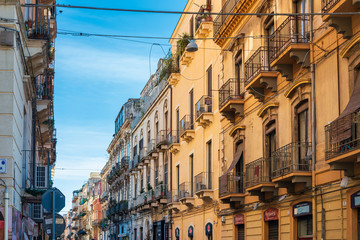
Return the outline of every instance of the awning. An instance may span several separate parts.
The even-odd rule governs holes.
[[[358,73],[358,75],[355,81],[354,89],[351,97],[346,107],[336,120],[333,121],[330,126],[330,132],[332,133],[330,137],[331,139],[331,143],[334,143],[345,140],[351,137],[352,116],[351,114],[360,108],[360,73]]]
[[[238,162],[241,158],[243,154],[244,148],[244,144],[241,144],[237,150],[237,152],[236,152],[232,162],[230,166],[226,172],[220,177],[220,184],[219,188],[220,194],[225,193],[228,191],[228,183],[227,174],[232,171]]]

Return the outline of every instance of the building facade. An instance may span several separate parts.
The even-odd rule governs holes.
[[[9,237],[14,239],[26,236],[30,239],[45,239],[45,233],[43,229],[43,219],[46,215],[41,205],[41,195],[48,188],[52,186],[52,180],[56,158],[56,134],[54,116],[54,47],[53,43],[56,37],[56,11],[54,7],[42,7],[34,6],[22,7],[23,1],[7,1],[0,1],[0,10],[2,18],[0,29],[0,143],[1,172],[0,177],[9,190]],[[2,201],[0,221],[4,221],[4,201]],[[35,3],[35,1],[27,1],[27,3]],[[4,198],[4,190],[0,197]]]
[[[360,189],[358,179],[359,130],[358,119],[360,105],[359,14],[359,0],[292,1],[282,0],[213,1],[189,0],[184,11],[198,14],[183,14],[173,32],[171,53],[159,62],[158,69],[145,86],[141,94],[139,113],[126,129],[127,136],[117,132],[108,149],[110,157],[103,175],[109,188],[110,202],[102,204],[103,212],[107,209],[112,222],[103,229],[111,239],[202,239],[358,239],[359,231],[358,216]],[[190,39],[194,39],[198,49],[186,48]],[[129,166],[121,165],[122,156],[128,156]],[[122,201],[127,201],[128,205],[121,205]],[[225,15],[210,15],[211,12]],[[344,13],[339,16],[328,14]]]

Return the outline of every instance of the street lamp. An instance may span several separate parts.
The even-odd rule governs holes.
[[[194,52],[198,51],[198,47],[196,43],[195,44],[195,40],[190,40],[189,44],[186,46],[185,50],[189,52]]]

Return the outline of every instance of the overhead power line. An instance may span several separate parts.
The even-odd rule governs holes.
[[[42,4],[23,4],[20,6],[27,7],[36,7],[34,6],[43,7],[52,7],[67,8],[84,9],[91,10],[114,11],[122,12],[143,13],[166,14],[175,14],[179,15],[186,14],[194,15],[200,12],[180,11],[154,10],[131,9],[115,8],[96,7],[71,5],[59,4],[50,5]],[[360,12],[349,12],[329,13],[325,12],[311,13],[236,13],[228,12],[230,13],[222,12],[208,12],[205,14],[212,15],[235,16],[319,16],[338,15],[336,16],[343,15],[360,15]]]

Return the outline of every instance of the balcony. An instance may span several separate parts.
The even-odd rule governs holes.
[[[179,199],[178,190],[171,190],[173,191],[169,191],[167,195],[168,209],[172,210],[177,212],[180,211],[180,204]]]
[[[266,193],[271,193],[275,191],[275,187],[270,178],[271,169],[270,158],[260,158],[245,165],[245,184],[246,190],[251,194],[249,195],[254,195],[259,196],[259,200],[264,200],[266,196]]]
[[[209,36],[213,28],[212,17],[207,13],[211,12],[211,6],[203,5],[202,5],[199,12],[195,17],[195,37],[198,38],[205,38]]]
[[[289,192],[294,192],[294,183],[305,183],[307,187],[311,187],[311,162],[312,158],[311,147],[311,143],[307,142],[293,142],[278,149],[272,153],[271,160],[272,178],[272,182],[276,183],[277,187],[287,188]]]
[[[129,208],[128,202],[127,200],[123,200],[119,202],[116,206],[117,213],[122,214],[123,214],[127,213],[129,209],[128,206]]]
[[[36,81],[36,92],[37,106],[38,118],[40,122],[43,122],[48,120],[52,115],[52,108],[51,110],[52,103],[54,96],[54,73],[53,69],[49,69],[43,74],[38,76],[35,81]]]
[[[181,203],[189,207],[190,207],[194,206],[195,202],[195,199],[193,193],[194,190],[192,184],[188,182],[185,182],[179,185],[179,199]]]
[[[180,60],[180,64],[182,65],[189,66],[194,58],[195,54],[196,53],[192,52],[184,51],[184,52],[181,57]]]
[[[139,165],[137,166],[143,166],[145,164],[145,160],[149,160],[150,158],[148,154],[149,151],[147,147],[142,147],[144,148],[140,149],[139,158],[140,162],[139,160]]]
[[[160,131],[159,131],[156,137],[156,146],[159,151],[164,151],[166,150],[168,146],[167,136],[167,132],[166,130],[162,130]]]
[[[121,160],[121,165],[122,169],[127,169],[129,166],[129,156],[123,156]]]
[[[179,131],[180,137],[181,139],[187,142],[189,142],[193,140],[195,136],[194,123],[194,116],[192,115],[185,115],[180,121],[180,127]]]
[[[240,25],[240,22],[244,20],[245,17],[232,15],[226,15],[226,13],[247,13],[252,6],[255,0],[227,0],[223,5],[222,9],[221,9],[220,13],[225,13],[225,15],[218,15],[214,20],[214,42],[222,47],[226,41],[226,38],[231,36],[236,28]]]
[[[355,164],[359,162],[360,146],[360,111],[356,111],[337,119],[331,123],[325,126],[325,159],[328,164],[330,164],[331,169],[336,170],[345,170],[345,175],[350,176],[354,176],[354,170]]]
[[[205,201],[209,201],[213,199],[213,188],[212,179],[213,175],[210,171],[210,173],[206,172],[203,172],[195,176],[195,194],[201,199]]]
[[[322,0],[322,13],[335,13],[354,12],[358,12],[360,5],[360,0]],[[352,15],[338,16],[331,16],[327,15],[323,16],[323,21],[327,22],[332,27],[334,27],[339,34],[342,34],[344,39],[349,39],[353,36],[352,26],[353,28],[352,21]]]
[[[229,172],[229,173],[222,175],[219,179],[219,196],[220,200],[224,203],[229,203],[237,207],[240,207],[240,205],[244,204],[245,192],[244,179],[244,175],[243,173],[239,173],[235,174],[233,172]]]
[[[179,152],[180,150],[179,136],[178,131],[172,131],[167,134],[168,141],[168,145],[169,143],[168,149],[171,153],[175,154]]]
[[[244,89],[242,85],[243,81],[240,79],[229,79],[219,90],[219,110],[221,114],[227,118],[230,122],[234,123],[236,117],[240,117],[244,115]]]
[[[200,100],[196,103],[195,108],[195,114],[196,122],[201,126],[204,128],[205,128],[210,125],[213,121],[212,104],[212,97],[210,96],[204,96],[200,98]]]
[[[153,139],[149,141],[148,144],[147,148],[148,150],[148,156],[152,157],[153,158],[157,158],[159,154],[158,153],[157,145],[156,143],[156,139]]]
[[[269,62],[269,53],[268,48],[262,46],[258,49],[255,52],[245,63],[245,89],[257,99],[262,102],[264,100],[264,96],[270,92],[277,92],[277,79],[278,73],[271,68]]]
[[[101,203],[102,201],[102,203],[108,200],[109,195],[109,191],[108,190],[104,190],[106,191],[102,192],[100,200]]]
[[[34,7],[24,7],[23,11],[28,13],[27,21],[25,21],[25,29],[23,33],[27,35],[28,40],[28,61],[31,62],[32,67],[35,76],[42,74],[44,70],[47,66],[53,59],[51,59],[51,49],[47,46],[56,36],[56,28],[55,9],[54,7],[36,6]]]
[[[270,62],[271,67],[275,70],[280,72],[282,76],[286,78],[289,81],[293,80],[293,64],[299,64],[306,68],[310,66],[310,47],[308,34],[309,18],[302,16],[290,16],[283,22],[269,38]]]
[[[167,204],[167,185],[165,184],[159,184],[159,185],[155,187],[154,191],[154,195],[155,199],[159,201],[162,204]]]

